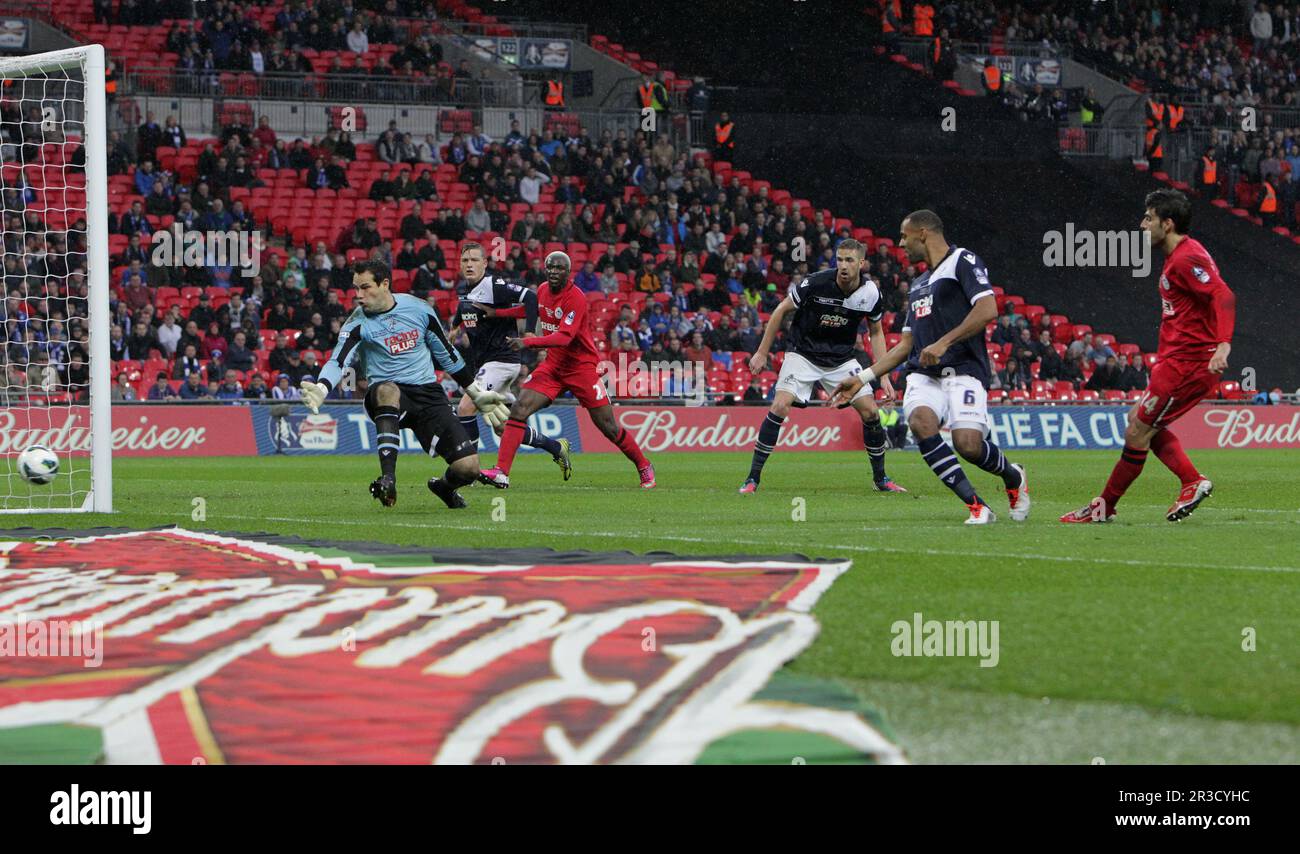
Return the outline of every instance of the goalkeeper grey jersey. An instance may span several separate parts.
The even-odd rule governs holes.
[[[464,359],[450,342],[438,317],[428,304],[408,294],[394,294],[395,306],[384,312],[369,314],[358,307],[347,320],[340,331],[338,342],[321,372],[319,381],[331,387],[336,386],[344,370],[362,357],[366,378],[371,384],[386,381],[407,385],[425,385],[437,382],[436,370],[440,368],[452,374],[462,386],[472,382],[473,376]]]

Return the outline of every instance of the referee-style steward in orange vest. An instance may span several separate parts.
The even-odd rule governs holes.
[[[563,87],[563,83],[558,80],[547,80],[547,93],[545,97],[545,105],[553,107],[565,107]]]
[[[1202,158],[1202,185],[1207,186],[1213,186],[1217,185],[1217,164],[1216,160],[1205,154]]]
[[[1002,80],[1002,76],[1000,71],[994,64],[983,68],[983,73],[985,84],[989,92],[994,93],[1000,91]]]
[[[1263,181],[1264,195],[1259,207],[1260,214],[1273,214],[1277,212],[1277,198],[1276,191],[1272,183],[1268,178]]]
[[[933,6],[927,3],[918,3],[914,9],[914,36],[927,37],[934,35],[934,24],[935,10]]]
[[[715,141],[718,148],[730,151],[734,149],[734,141],[732,138],[732,133],[734,126],[734,121],[729,121],[724,125],[720,123],[715,125]]]

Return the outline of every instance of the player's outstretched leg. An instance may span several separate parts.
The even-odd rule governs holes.
[[[747,478],[738,491],[742,494],[751,494],[757,491],[761,478],[762,470],[768,458],[773,452],[779,438],[780,430],[794,401],[793,395],[786,391],[776,391],[773,403],[760,427],[759,433],[755,443],[750,470]]]
[[[518,449],[527,428],[526,421],[533,413],[550,404],[551,399],[532,389],[523,389],[518,399],[511,408],[510,415],[501,436],[497,465],[478,474],[478,481],[503,489],[509,487],[509,472]]]
[[[544,435],[525,424],[522,440],[522,444],[543,450],[551,454],[552,460],[561,468],[563,480],[569,480],[572,472],[572,464],[570,454],[570,442],[566,439],[554,439]]]
[[[1151,440],[1151,450],[1156,454],[1157,458],[1179,478],[1181,486],[1179,496],[1166,513],[1167,520],[1171,522],[1179,521],[1192,514],[1202,502],[1212,494],[1213,484],[1199,472],[1184,451],[1178,438],[1169,428],[1163,428]]]
[[[939,421],[937,415],[927,407],[917,407],[909,416],[909,425],[918,442],[918,446],[923,458],[938,478],[966,504],[970,515],[965,524],[980,525],[995,521],[996,517],[989,506],[980,498],[965,474],[954,450],[939,434]]]
[[[640,486],[645,489],[655,488],[656,484],[654,468],[645,456],[632,436],[618,425],[613,413],[613,405],[607,404],[587,410],[593,422],[603,435],[616,445],[619,449],[636,467],[640,480]]]
[[[1138,405],[1130,411],[1125,436],[1125,446],[1107,481],[1103,493],[1083,507],[1059,517],[1061,522],[1076,524],[1083,523],[1110,522],[1115,516],[1117,504],[1130,486],[1141,473],[1156,431],[1137,417]]]
[[[399,425],[401,392],[395,383],[386,382],[379,385],[375,392],[374,420],[377,434],[377,445],[381,474],[370,486],[371,495],[387,508],[395,505],[397,497],[395,481],[395,470],[400,444]]]
[[[982,430],[967,428],[952,429],[953,444],[961,457],[990,473],[1002,478],[1010,506],[1010,517],[1016,521],[1024,521],[1029,517],[1030,499],[1024,466],[1008,462],[998,446],[987,439]]]
[[[885,471],[885,452],[888,442],[887,434],[881,422],[877,405],[869,393],[854,401],[853,405],[862,418],[864,446],[867,452],[872,470],[873,482],[878,491],[887,492],[906,493],[905,489],[892,481]]]

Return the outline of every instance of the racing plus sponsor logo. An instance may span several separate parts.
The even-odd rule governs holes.
[[[840,314],[828,314],[821,315],[819,326],[838,328],[845,326],[850,322],[848,317]]]
[[[695,761],[709,745],[734,733],[773,730],[815,732],[844,746],[846,753],[900,763],[902,753],[864,719],[849,711],[753,699],[783,665],[809,646],[818,630],[810,609],[847,563],[668,560],[542,564],[377,565],[280,546],[174,529],[38,543],[0,543],[0,610],[40,607],[47,619],[87,614],[105,625],[104,667],[89,673],[31,657],[7,662],[0,688],[0,726],[67,723],[102,728],[107,762],[302,762],[385,763],[558,762],[678,763]],[[653,627],[656,643],[645,647],[643,629]],[[68,672],[83,674],[69,695]]]
[[[68,791],[56,791],[50,795],[50,823],[57,826],[94,825],[123,825],[130,826],[134,835],[148,834],[151,829],[151,791],[110,791],[82,790],[74,782]]]
[[[2,409],[0,413],[0,454],[16,453],[33,444],[45,445],[58,453],[89,453],[91,449],[91,430],[88,412],[65,415],[60,423],[54,421],[56,413],[63,410],[46,409],[36,410]],[[165,427],[153,422],[148,414],[142,414],[134,427],[115,426],[112,435],[113,451],[160,451],[181,452],[202,447],[207,439],[207,428],[201,426]],[[20,411],[27,417],[19,419]]]
[[[1237,448],[1266,446],[1279,447],[1300,447],[1300,411],[1294,411],[1289,421],[1257,424],[1256,411],[1248,408],[1209,408],[1204,413],[1204,423],[1218,431],[1216,438],[1217,446],[1223,448]],[[1272,415],[1276,410],[1266,408],[1267,414]]]
[[[411,329],[398,332],[383,339],[384,344],[391,354],[395,355],[412,350],[417,346],[420,338],[420,331]]]
[[[927,295],[923,297],[912,301],[912,313],[915,318],[927,317],[932,312],[933,295]]]
[[[617,416],[622,426],[633,434],[639,446],[647,452],[674,450],[751,450],[760,432],[758,426],[732,423],[730,414],[707,414],[712,417],[711,423],[700,425],[678,426],[678,413],[670,409],[622,410]],[[835,447],[841,440],[841,428],[837,426],[813,426],[802,428],[787,424],[776,445],[804,449],[823,449]]]

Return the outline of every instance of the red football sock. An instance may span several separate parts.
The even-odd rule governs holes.
[[[509,419],[506,423],[501,437],[498,456],[497,467],[503,472],[508,475],[519,445],[523,438],[525,427],[524,422],[513,419]]]
[[[1172,471],[1179,479],[1182,484],[1193,483],[1201,479],[1201,475],[1184,451],[1178,438],[1170,429],[1162,429],[1154,437],[1151,444],[1151,449],[1162,463]]]
[[[1106,484],[1101,496],[1109,511],[1115,507],[1130,485],[1140,474],[1148,453],[1148,449],[1137,449],[1126,444]]]
[[[628,459],[640,470],[650,463],[630,434],[624,428],[620,430],[614,441],[617,446]]]

